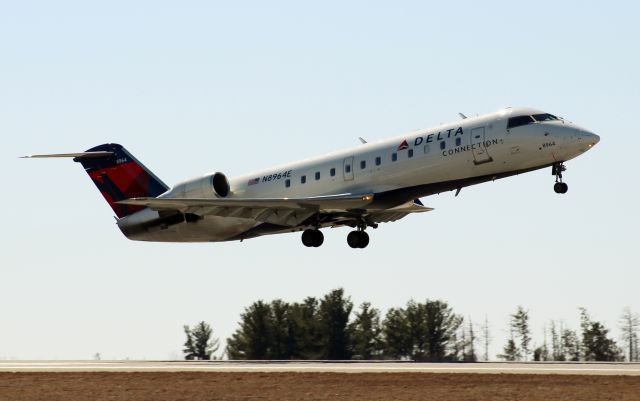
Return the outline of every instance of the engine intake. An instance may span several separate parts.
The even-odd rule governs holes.
[[[225,197],[229,194],[230,190],[230,186],[227,177],[223,173],[217,172],[211,176],[211,184],[213,188],[215,193],[220,197]]]

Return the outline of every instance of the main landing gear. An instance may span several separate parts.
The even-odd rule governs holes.
[[[562,181],[562,173],[567,170],[562,162],[553,164],[552,169],[552,175],[555,175],[556,181],[554,185],[554,189],[555,193],[561,194],[565,194],[568,190],[568,185]]]
[[[373,228],[377,228],[377,224],[369,224],[363,219],[361,219],[357,226],[356,230],[350,232],[347,237],[347,241],[348,245],[352,248],[358,248],[362,249],[367,247],[369,243],[369,235],[365,231],[368,225],[372,226]]]
[[[369,226],[377,228],[379,224],[369,223],[362,219],[356,226],[356,230],[350,232],[347,237],[347,243],[352,248],[366,248],[369,243],[369,236],[364,230]],[[303,244],[307,247],[318,247],[322,245],[324,241],[324,235],[319,229],[320,225],[318,223],[317,228],[310,228],[303,231],[301,238]]]
[[[347,237],[347,241],[348,245],[352,248],[366,248],[369,243],[369,238],[368,234],[364,231],[356,230],[358,231],[351,231]]]
[[[318,247],[322,245],[324,241],[324,235],[320,230],[316,229],[308,229],[303,231],[301,239],[303,244],[307,247]]]

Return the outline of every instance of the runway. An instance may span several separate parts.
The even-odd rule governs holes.
[[[274,361],[270,362],[258,361],[241,362],[237,361],[6,361],[0,361],[0,372],[293,372],[360,373],[399,373],[406,372],[502,374],[547,374],[592,375],[613,375],[640,376],[640,363],[568,363],[546,362],[512,363],[500,362],[460,363],[420,363],[397,361],[365,361],[361,362],[351,361],[338,362],[332,361]]]

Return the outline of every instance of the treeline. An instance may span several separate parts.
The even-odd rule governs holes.
[[[394,308],[381,320],[380,311],[365,302],[352,314],[353,304],[340,288],[319,299],[310,296],[300,303],[289,303],[279,300],[268,303],[259,301],[246,308],[241,317],[240,326],[227,342],[226,355],[231,359],[323,359],[334,360],[357,359],[410,359],[424,361],[440,361],[475,360],[472,337],[465,337],[462,317],[455,314],[445,302],[428,300],[423,303],[410,301],[405,308]]]
[[[564,327],[562,322],[551,321],[548,330],[545,326],[542,344],[533,349],[531,345],[532,339],[529,323],[529,312],[520,306],[510,317],[510,336],[504,346],[503,351],[498,357],[507,361],[528,361],[532,356],[534,361],[621,361],[625,359],[625,351],[612,339],[608,336],[609,330],[600,322],[591,319],[585,308],[579,308],[580,314],[580,327],[579,331]],[[637,361],[639,357],[638,350],[638,331],[640,327],[640,317],[631,313],[630,309],[625,309],[620,324],[624,339],[630,337],[627,359],[631,361]],[[625,319],[628,324],[630,318],[633,325],[624,325]]]
[[[409,301],[405,307],[390,308],[383,317],[379,309],[366,302],[355,308],[350,298],[345,296],[343,289],[335,289],[321,298],[309,297],[300,302],[290,303],[281,300],[253,302],[241,315],[238,328],[226,342],[226,358],[240,360],[301,360],[394,359],[437,362],[489,360],[489,349],[491,338],[488,320],[479,326],[455,313],[447,303],[441,300]],[[534,346],[529,321],[529,312],[521,306],[510,317],[509,336],[499,357],[504,360],[613,361],[625,359],[625,351],[608,336],[609,330],[600,322],[591,319],[585,309],[580,309],[580,329],[576,331],[564,327],[562,322],[551,322],[545,331],[542,345]],[[211,327],[203,321],[192,328],[184,326],[187,339],[183,350],[187,359],[210,359],[218,348],[218,339],[213,339]],[[626,309],[621,324],[628,360],[638,360],[638,330],[640,326],[640,317]]]

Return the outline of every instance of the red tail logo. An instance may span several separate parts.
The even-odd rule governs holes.
[[[404,140],[403,140],[401,144],[398,146],[397,150],[399,151],[407,149],[409,146],[406,139]]]

